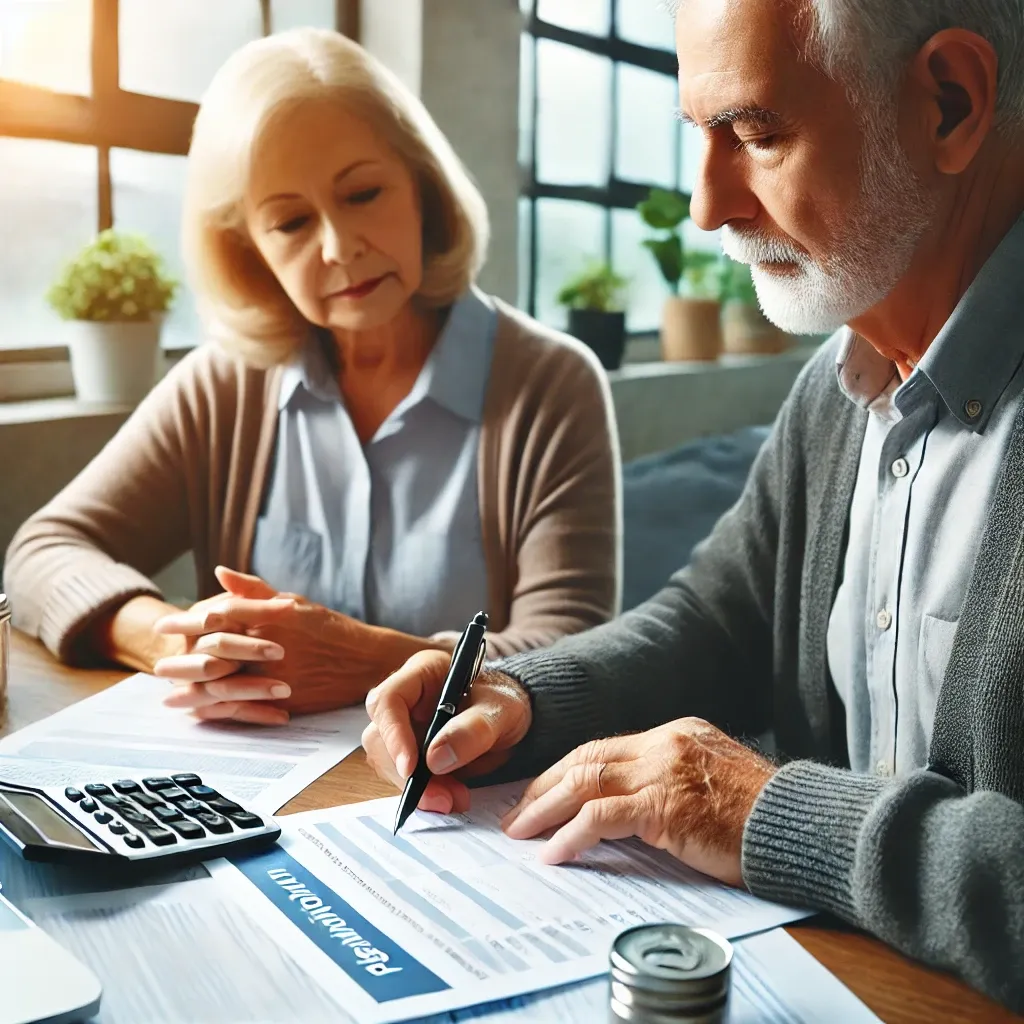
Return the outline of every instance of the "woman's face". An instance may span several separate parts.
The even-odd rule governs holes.
[[[275,121],[256,148],[251,176],[244,204],[247,227],[259,252],[297,309],[308,321],[323,327],[356,331],[371,329],[391,322],[419,289],[422,277],[422,217],[416,184],[404,161],[364,122],[333,101],[310,100]]]

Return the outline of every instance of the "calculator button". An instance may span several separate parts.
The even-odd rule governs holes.
[[[232,832],[231,824],[228,819],[219,814],[208,812],[196,814],[197,820],[201,823],[211,832],[220,834]]]
[[[144,847],[144,841],[141,836],[134,834],[128,834],[124,836],[124,841],[126,845],[133,849],[138,849]]]
[[[147,809],[151,809],[164,803],[161,798],[152,794],[144,793],[134,794],[133,799],[135,803]]]
[[[242,811],[233,813],[229,815],[230,819],[240,828],[246,829],[262,827],[264,824],[263,820],[256,815],[249,812]]]
[[[84,788],[86,793],[92,796],[98,796],[102,794],[110,794],[111,792],[109,786],[102,784],[87,784]]]
[[[163,800],[176,803],[182,801],[192,799],[189,794],[179,788],[164,790],[159,793]]]
[[[185,773],[172,776],[173,781],[181,786],[199,785],[203,782],[200,777],[193,773]]]
[[[125,808],[118,811],[123,819],[136,825],[156,825],[156,823],[152,818],[133,808]]]
[[[113,782],[113,789],[118,792],[124,794],[134,793],[141,790],[140,785],[133,780],[124,779]]]
[[[185,788],[193,797],[204,800],[219,797],[219,793],[214,789],[205,785],[186,785]]]
[[[207,811],[206,805],[190,797],[188,799],[177,803],[177,807],[182,811],[188,814],[193,815]]]
[[[110,808],[119,809],[132,806],[130,801],[125,798],[111,794],[102,794],[97,797],[99,802]]]
[[[112,815],[106,811],[97,811],[94,816],[96,821],[100,824],[106,824],[112,820]]]
[[[96,801],[86,796],[79,805],[82,809],[88,813],[92,813],[97,809],[97,805]]]
[[[64,792],[66,798],[74,802],[76,802],[83,799],[83,793],[79,790],[73,787],[67,787]]]
[[[176,836],[169,830],[158,825],[153,825],[148,827],[140,825],[139,828],[151,842],[158,846],[170,845],[176,843]]]
[[[155,792],[165,789],[173,788],[174,784],[171,779],[164,777],[151,777],[143,780],[143,784],[145,788]]]
[[[209,807],[221,813],[230,813],[244,810],[239,804],[226,798],[218,796],[207,801]]]
[[[206,834],[204,829],[198,823],[191,821],[183,820],[179,822],[171,822],[170,826],[186,839],[196,839],[204,837]]]
[[[162,804],[152,808],[152,813],[160,822],[171,822],[184,819],[182,813],[176,808]]]
[[[116,820],[111,822],[110,826],[110,830],[113,834],[120,835],[125,835],[128,831],[126,826],[121,822]]]

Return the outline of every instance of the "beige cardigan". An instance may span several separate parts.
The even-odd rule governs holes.
[[[99,617],[138,595],[161,595],[149,577],[189,550],[193,552],[200,598],[220,591],[212,570],[220,563],[246,571],[275,443],[280,368],[255,370],[210,344],[186,356],[156,387],[99,455],[55,498],[21,527],[8,549],[3,578],[16,626],[38,637],[62,660],[88,661],[90,653],[74,642]],[[490,605],[489,655],[494,657],[549,644],[559,637],[604,622],[617,613],[620,593],[621,511],[618,445],[609,387],[597,360],[585,347],[495,300],[500,314],[480,436],[478,486]]]

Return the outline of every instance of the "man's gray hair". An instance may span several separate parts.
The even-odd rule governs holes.
[[[848,84],[855,95],[880,101],[893,95],[909,60],[936,32],[952,28],[963,28],[985,38],[993,47],[998,58],[997,124],[1013,130],[1024,130],[1024,0],[802,0],[811,18],[809,39],[810,55],[830,77]]]
[[[998,58],[997,124],[1010,129],[1024,131],[1024,0],[773,0],[779,3],[789,2],[809,18],[809,55],[830,77],[846,85],[855,97],[878,101],[893,97],[910,58],[937,32],[951,28],[963,28],[982,36],[993,46]],[[686,0],[662,0],[671,13],[675,13]]]

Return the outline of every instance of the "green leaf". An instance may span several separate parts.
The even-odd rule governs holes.
[[[656,188],[651,190],[647,199],[638,204],[637,209],[646,224],[656,229],[669,230],[677,227],[690,215],[690,200],[681,193]]]
[[[557,302],[570,308],[610,311],[620,307],[621,293],[627,284],[627,280],[614,272],[610,265],[603,263],[593,263],[569,280],[558,293]]]
[[[674,291],[678,291],[678,285],[683,273],[684,261],[684,255],[682,241],[678,234],[673,234],[665,238],[659,239],[645,239],[642,244],[654,255],[661,273],[666,282]]]

